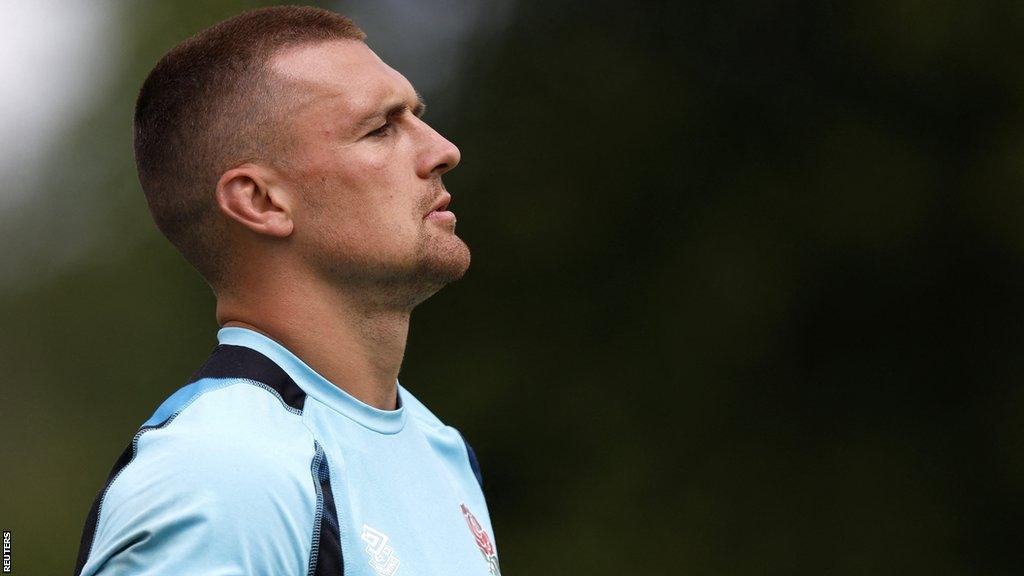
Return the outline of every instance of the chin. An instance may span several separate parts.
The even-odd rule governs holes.
[[[361,266],[349,261],[350,267],[337,267],[337,260],[334,267],[340,283],[374,287],[372,291],[380,304],[402,309],[411,310],[450,283],[461,278],[468,269],[471,257],[468,246],[454,234],[444,238],[434,238],[420,244],[414,254],[402,264],[380,261],[370,264],[364,261]]]
[[[400,276],[404,278],[396,277],[383,285],[380,294],[387,294],[392,305],[410,311],[452,282],[461,278],[469,267],[470,253],[464,243],[459,247],[453,247],[440,251],[430,252],[417,260],[415,267]]]
[[[433,243],[420,260],[419,276],[428,283],[437,285],[438,290],[446,284],[459,279],[464,275],[470,265],[471,257],[468,246],[458,237],[454,235],[443,242]]]

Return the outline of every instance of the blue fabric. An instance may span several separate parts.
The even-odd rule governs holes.
[[[228,327],[217,334],[221,343],[255,349],[281,367],[307,395],[302,411],[286,406],[271,388],[240,378],[204,378],[180,389],[159,407],[136,438],[134,457],[110,482],[101,500],[94,539],[82,573],[86,575],[256,574],[307,575],[318,561],[315,554],[325,493],[336,508],[337,533],[346,576],[498,575],[493,533],[484,498],[460,434],[437,418],[400,384],[398,410],[385,411],[366,405],[329,382],[278,343],[253,331]],[[326,463],[317,465],[318,446]]]
[[[143,428],[157,426],[164,423],[185,406],[189,402],[203,393],[216,387],[226,385],[225,381],[218,379],[204,379],[182,387],[164,401],[153,414],[142,426]]]

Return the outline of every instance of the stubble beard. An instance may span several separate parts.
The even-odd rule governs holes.
[[[408,278],[409,298],[406,303],[411,308],[421,303],[450,283],[462,278],[470,265],[471,257],[470,251],[465,242],[451,231],[437,233],[426,228],[437,225],[432,222],[425,222],[425,228],[421,233],[414,259],[415,265]]]
[[[452,231],[432,230],[437,223],[423,221],[423,227],[418,235],[414,248],[402,262],[376,260],[372,257],[353,259],[350,255],[321,253],[321,268],[330,279],[331,283],[342,287],[374,308],[408,312],[450,283],[461,278],[469,267],[471,258],[468,246]]]

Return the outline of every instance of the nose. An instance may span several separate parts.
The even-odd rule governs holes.
[[[417,171],[419,176],[425,179],[435,176],[439,176],[451,170],[459,163],[461,156],[459,149],[451,142],[442,136],[425,122],[419,121],[422,125],[424,137],[423,150]]]

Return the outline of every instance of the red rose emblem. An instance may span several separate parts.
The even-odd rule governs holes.
[[[494,555],[494,549],[489,536],[472,513],[465,504],[461,504],[461,509],[465,519],[471,531],[478,546],[486,558]]]

